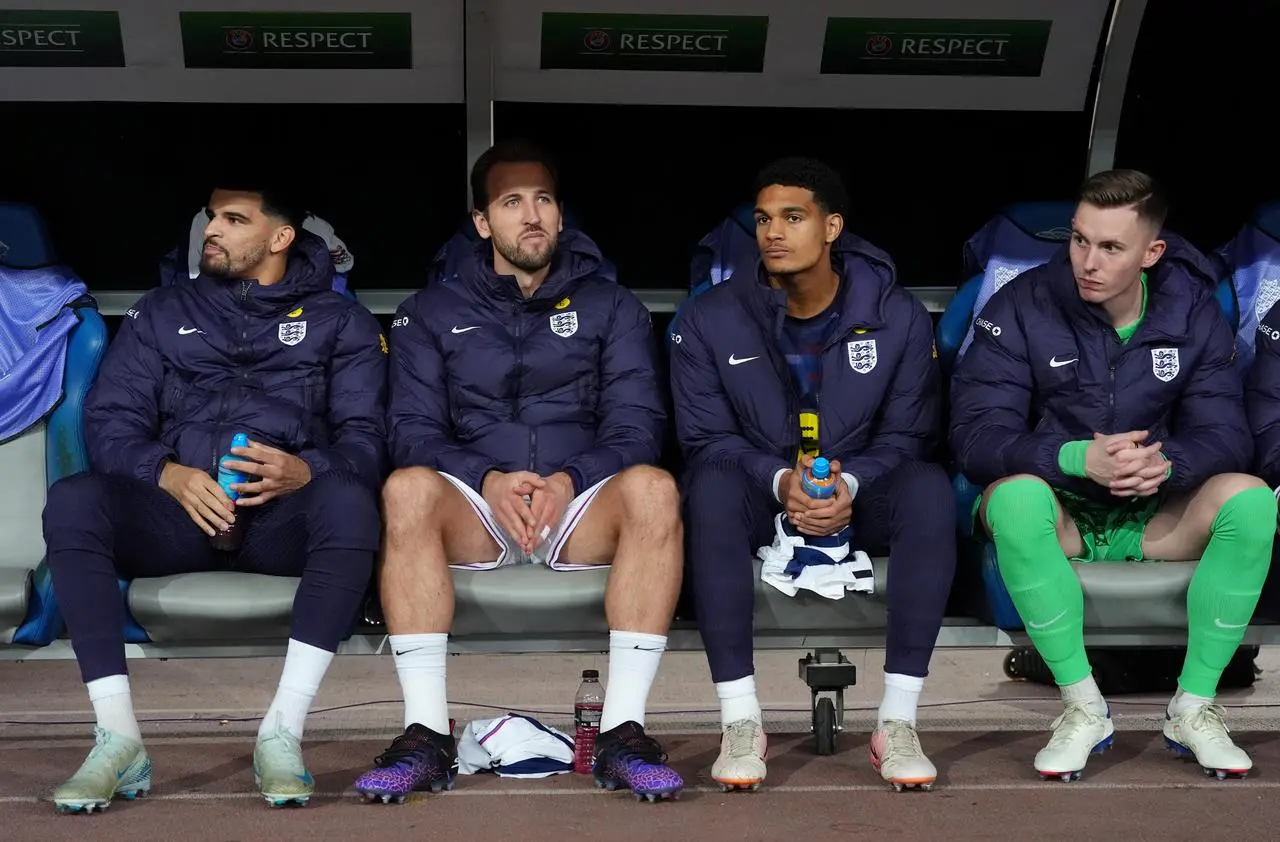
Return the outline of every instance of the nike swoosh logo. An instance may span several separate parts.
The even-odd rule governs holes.
[[[1050,366],[1056,368],[1078,362],[1078,358],[1074,358],[1060,361],[1054,356],[1049,362]]]
[[[1215,618],[1215,626],[1224,629],[1236,629],[1245,628],[1249,625],[1248,623],[1238,624],[1224,624],[1220,618]]]
[[[401,656],[419,650],[424,647],[416,647],[405,650],[393,650],[395,654]]]
[[[736,358],[732,354],[728,361],[731,366],[739,365],[759,358],[759,356],[755,356],[744,358]]]
[[[479,328],[479,326],[472,326],[464,328],[460,328],[456,326],[453,327],[451,332],[454,334],[460,334],[468,332]]]
[[[198,328],[188,328],[184,327],[180,327],[178,331],[179,335],[187,335],[200,332]]]
[[[1050,620],[1043,623],[1035,623],[1028,621],[1027,624],[1030,628],[1037,629],[1045,628],[1060,620],[1067,612],[1066,608]]]

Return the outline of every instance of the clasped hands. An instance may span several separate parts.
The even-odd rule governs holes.
[[[486,474],[482,483],[482,496],[489,506],[499,524],[526,554],[530,554],[541,545],[560,522],[569,503],[575,496],[572,478],[566,473],[559,472],[546,477],[527,471],[506,473],[494,470]]]
[[[1113,495],[1119,497],[1145,497],[1154,495],[1170,474],[1173,462],[1162,456],[1162,442],[1145,444],[1149,436],[1148,431],[1131,431],[1110,435],[1095,434],[1086,451],[1085,466],[1086,477],[1101,485],[1108,487]]]
[[[852,512],[852,499],[848,486],[842,477],[840,463],[834,460],[830,461],[831,476],[835,478],[835,492],[830,498],[820,499],[810,497],[802,487],[803,472],[812,467],[815,458],[806,455],[799,459],[795,468],[784,472],[778,483],[778,497],[789,520],[801,534],[813,536],[825,536],[834,534],[849,524]]]

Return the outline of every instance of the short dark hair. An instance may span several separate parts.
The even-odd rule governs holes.
[[[808,189],[813,195],[815,203],[825,213],[835,213],[846,215],[849,202],[848,195],[840,175],[830,166],[816,159],[800,157],[789,157],[772,162],[758,173],[753,183],[753,201],[764,188],[775,185]]]
[[[1167,197],[1159,184],[1150,176],[1140,171],[1131,169],[1114,169],[1095,174],[1085,181],[1078,192],[1077,201],[1101,208],[1132,207],[1141,219],[1151,224],[1158,231],[1163,227],[1169,210]]]
[[[539,146],[530,141],[522,139],[511,139],[497,142],[478,157],[469,174],[473,208],[482,211],[489,205],[491,198],[488,194],[488,176],[495,166],[506,163],[534,163],[542,165],[547,171],[552,183],[553,194],[558,197],[559,177],[557,168],[551,156]]]
[[[282,220],[296,229],[300,230],[307,214],[294,192],[281,185],[255,179],[233,178],[219,179],[214,188],[228,191],[257,194],[260,198],[263,212],[269,216]]]

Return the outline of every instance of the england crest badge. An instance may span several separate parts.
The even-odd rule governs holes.
[[[1180,370],[1179,352],[1177,348],[1156,348],[1151,350],[1153,374],[1163,382],[1170,382],[1177,376]]]
[[[306,320],[280,323],[278,327],[278,338],[281,343],[291,346],[299,344],[306,336],[307,328],[307,324]]]
[[[556,313],[550,316],[550,326],[552,331],[557,335],[564,338],[568,338],[575,334],[578,328],[578,319],[576,311],[562,312]]]
[[[868,374],[875,368],[878,361],[876,339],[858,340],[849,342],[847,346],[849,363],[854,372],[861,374]]]

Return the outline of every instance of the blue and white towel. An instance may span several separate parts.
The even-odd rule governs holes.
[[[759,549],[757,555],[763,562],[761,580],[791,597],[801,589],[808,590],[830,599],[841,599],[848,590],[869,594],[874,593],[874,574],[870,558],[866,553],[851,548],[852,529],[848,526],[833,535],[824,537],[801,535],[781,512],[775,518],[775,542]]]
[[[459,774],[473,774],[484,771],[491,771],[502,777],[519,778],[541,778],[572,771],[574,755],[574,742],[571,737],[530,717],[516,714],[508,714],[494,719],[472,721],[465,728],[458,744]]]

